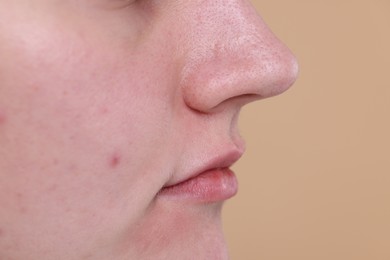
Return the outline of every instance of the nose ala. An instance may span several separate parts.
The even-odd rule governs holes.
[[[244,104],[251,100],[265,98],[280,94],[289,88],[296,79],[298,70],[296,59],[288,49],[271,32],[249,3],[241,0],[214,0],[212,1],[200,1],[187,17],[191,29],[184,33],[186,40],[186,49],[181,77],[181,86],[185,103],[194,110],[208,113],[217,107],[232,100],[246,100]]]

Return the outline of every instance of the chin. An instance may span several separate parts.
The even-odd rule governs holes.
[[[200,260],[224,260],[229,259],[227,248],[223,233],[221,221],[221,213],[222,203],[191,205],[172,203],[164,201],[157,201],[145,215],[143,219],[137,224],[135,229],[131,228],[124,239],[126,242],[122,244],[121,251],[127,256],[122,259],[137,259],[141,260],[146,259],[174,259],[189,260],[193,259]]]

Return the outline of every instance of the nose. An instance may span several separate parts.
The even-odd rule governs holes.
[[[279,94],[288,89],[296,79],[298,70],[296,59],[286,46],[279,41],[268,28],[247,0],[198,0],[186,16],[186,23],[190,25],[185,28],[191,28],[183,33],[185,39],[184,64],[181,73],[181,84],[184,102],[191,108],[200,112],[209,113],[223,104],[227,103],[243,105],[252,100],[265,98]],[[244,102],[232,102],[232,100],[240,100]]]

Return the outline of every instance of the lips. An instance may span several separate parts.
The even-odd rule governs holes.
[[[188,200],[196,202],[213,202],[222,201],[230,198],[236,194],[238,190],[238,184],[237,179],[233,171],[228,168],[217,168],[202,173],[194,177],[177,184],[165,187],[161,190],[159,195],[173,199],[184,200]]]
[[[238,182],[234,172],[229,168],[242,156],[242,151],[233,150],[223,155],[219,156],[203,167],[199,170],[172,183],[169,183],[161,189],[158,195],[159,197],[174,200],[178,200],[190,202],[209,203],[227,200],[236,194],[238,190]]]

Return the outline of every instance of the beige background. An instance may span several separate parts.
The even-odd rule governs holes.
[[[239,195],[226,204],[224,214],[225,231],[233,260],[390,260],[390,42],[390,0],[253,0],[254,4],[275,33],[291,48],[298,58],[301,70],[300,77],[294,87],[281,96],[250,105],[244,109],[241,118],[242,135],[247,139],[247,153],[235,167],[240,183]]]

